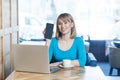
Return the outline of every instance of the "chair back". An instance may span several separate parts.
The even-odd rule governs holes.
[[[111,46],[110,50],[109,59],[110,66],[114,68],[120,68],[120,61],[119,63],[120,59],[120,48],[112,48]]]

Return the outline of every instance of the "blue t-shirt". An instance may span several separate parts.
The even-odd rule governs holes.
[[[51,42],[49,48],[49,58],[51,62],[52,58],[53,58],[55,62],[58,62],[63,60],[64,59],[78,60],[80,65],[81,66],[85,66],[86,60],[86,53],[84,44],[83,39],[79,37],[75,37],[72,45],[68,50],[64,50],[66,51],[60,49],[58,45],[58,39],[54,37],[54,38],[51,39]]]

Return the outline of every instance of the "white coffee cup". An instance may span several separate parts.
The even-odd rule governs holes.
[[[71,60],[67,59],[64,59],[63,62],[63,67],[67,68],[71,67],[72,63],[71,64]]]

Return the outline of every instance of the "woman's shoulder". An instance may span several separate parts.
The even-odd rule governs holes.
[[[52,45],[56,45],[58,41],[56,37],[52,37],[51,40],[50,44]]]
[[[76,38],[75,36],[75,40],[84,40],[82,38],[77,36]]]
[[[76,44],[78,45],[79,44],[84,44],[84,42],[83,38],[79,37],[75,37],[75,41],[74,39],[75,43]]]
[[[54,37],[50,40],[53,42],[57,42],[59,40],[55,37]]]
[[[56,39],[58,38],[54,37],[50,40],[58,40]]]

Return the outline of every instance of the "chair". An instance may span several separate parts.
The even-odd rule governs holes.
[[[110,47],[109,61],[110,65],[110,70],[109,75],[113,75],[112,74],[113,69],[117,69],[117,75],[119,75],[120,77],[120,48],[112,47]]]
[[[84,41],[86,53],[87,60],[86,62],[86,66],[97,66],[97,60],[94,55],[93,53],[89,52],[90,44],[90,43],[86,41],[85,43]]]

